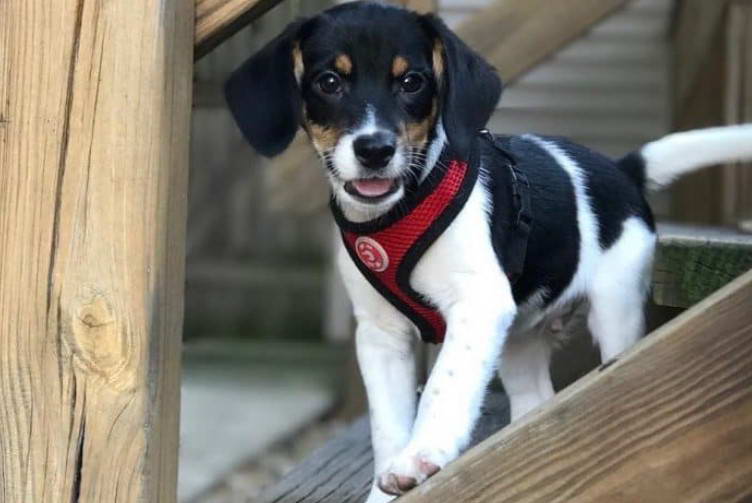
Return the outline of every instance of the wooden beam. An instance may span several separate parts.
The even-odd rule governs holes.
[[[180,350],[182,315],[185,223],[194,18],[194,0],[95,1],[59,0],[52,10],[47,0],[4,0],[0,6],[0,242],[0,502],[175,502],[177,466]]]
[[[655,502],[746,501],[752,493],[752,400],[752,270],[645,339],[615,363],[603,366],[557,395],[549,405],[500,431],[399,501],[406,503],[471,501],[503,503],[550,502],[564,501]]]
[[[225,40],[273,7],[282,1],[280,0],[195,0],[196,4],[195,45],[194,58],[197,60],[204,56]]]
[[[458,35],[487,58],[499,71],[506,84],[512,82],[563,47],[582,35],[596,23],[627,4],[629,0],[571,0],[556,2],[545,0],[497,0],[494,4],[480,10],[457,29]]]

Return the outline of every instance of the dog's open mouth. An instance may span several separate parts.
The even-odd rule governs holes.
[[[370,178],[366,179],[359,179],[346,182],[344,188],[347,193],[367,202],[378,202],[397,191],[400,187],[400,183],[398,179],[379,178]]]

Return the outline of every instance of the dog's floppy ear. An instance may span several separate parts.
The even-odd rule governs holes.
[[[225,96],[233,116],[246,140],[261,154],[270,157],[277,155],[286,149],[293,139],[301,122],[302,102],[299,86],[295,74],[295,58],[301,58],[299,50],[296,51],[299,31],[304,21],[300,20],[291,24],[278,36],[234,71],[225,85]]]
[[[443,78],[440,84],[442,92],[442,120],[449,143],[458,154],[467,157],[474,135],[485,126],[499,101],[502,89],[502,83],[495,69],[478,54],[470,48],[449,29],[441,19],[429,13],[423,17],[430,35],[435,38],[437,56],[444,59],[438,63],[443,66]]]

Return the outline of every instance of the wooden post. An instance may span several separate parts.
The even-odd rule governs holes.
[[[752,52],[748,49],[752,36],[752,0],[719,0],[712,2],[700,0],[682,0],[679,5],[674,37],[673,100],[673,120],[675,129],[681,130],[725,124],[743,123],[752,120]],[[752,185],[749,166],[725,166],[723,170],[703,170],[681,179],[671,189],[672,219],[707,224],[739,225],[748,230],[752,227],[752,199],[749,195]]]
[[[725,102],[725,121],[732,124],[752,122],[752,3],[748,0],[738,0],[729,5],[726,41],[726,60],[727,64]],[[724,196],[723,201],[723,223],[736,224],[748,232],[752,232],[752,179],[751,166],[748,162],[745,166],[734,165],[724,166],[722,180]]]
[[[180,346],[182,315],[186,192],[195,0],[57,0],[3,0],[0,7],[0,253],[0,502],[170,502],[175,500],[178,433]]]
[[[457,34],[469,45],[486,57],[498,70],[505,84],[510,84],[550,56],[581,36],[595,24],[627,4],[628,0],[569,0],[565,2],[551,2],[547,0],[499,0],[479,11],[458,27]]]

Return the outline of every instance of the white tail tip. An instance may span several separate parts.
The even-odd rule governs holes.
[[[719,164],[752,161],[752,124],[710,128],[674,133],[645,145],[640,151],[644,160],[646,179],[654,186],[661,187],[669,184],[681,175],[705,167]]]

